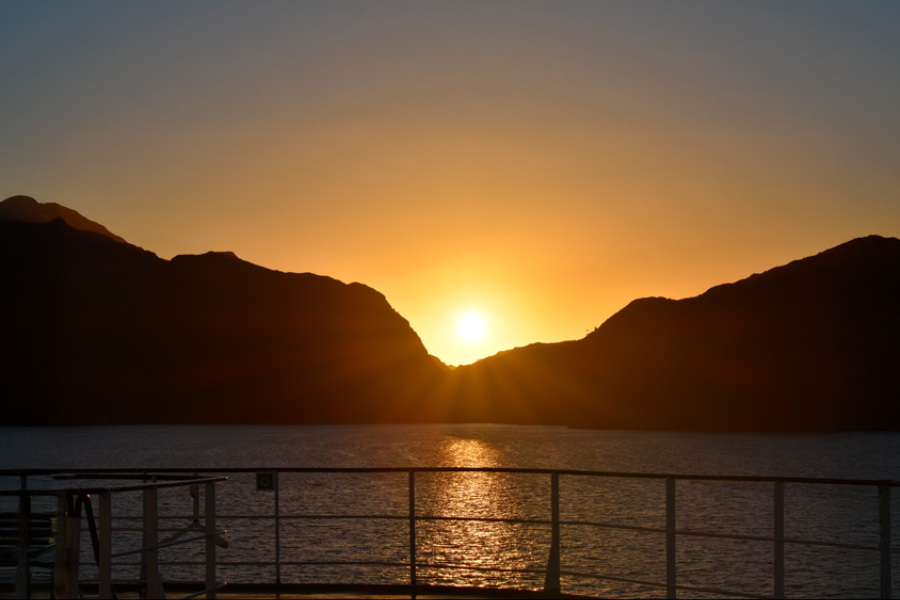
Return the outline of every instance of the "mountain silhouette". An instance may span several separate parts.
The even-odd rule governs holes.
[[[112,233],[105,227],[84,217],[78,212],[55,203],[39,203],[32,197],[19,195],[11,197],[0,203],[0,220],[9,220],[33,223],[46,223],[59,218],[75,229],[99,233],[121,243],[126,243],[124,239]]]
[[[377,291],[358,283],[345,284],[328,277],[272,271],[242,260],[228,252],[166,259],[98,232],[75,229],[61,219],[40,223],[0,219],[0,277],[4,286],[0,301],[5,326],[0,337],[0,376],[3,382],[3,424],[131,423],[355,423],[411,421],[444,372],[409,325]]]
[[[455,370],[450,396],[463,399],[448,418],[518,423],[547,423],[593,428],[708,431],[802,431],[897,430],[900,424],[900,239],[869,236],[729,285],[716,286],[698,297],[679,300],[648,298],[635,300],[581,340],[554,344],[536,344],[508,351]]]
[[[39,204],[26,196],[0,202],[0,315],[0,377],[2,381],[0,424],[191,423],[369,423],[480,422],[562,425],[587,428],[702,431],[809,431],[900,430],[900,239],[869,236],[687,299],[646,298],[633,301],[581,340],[516,348],[452,370],[428,353],[418,336],[379,292],[359,283],[347,284],[321,275],[274,272],[225,252],[178,256],[168,261],[126,242],[66,207]]]

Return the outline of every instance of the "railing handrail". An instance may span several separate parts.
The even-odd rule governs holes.
[[[228,477],[211,477],[186,480],[182,479],[174,481],[151,482],[116,486],[89,487],[42,489],[12,490],[0,490],[0,496],[56,496],[60,494],[97,494],[139,491],[150,489],[181,487],[211,483],[219,483],[227,481]]]
[[[17,476],[25,483],[27,477],[64,474],[89,479],[109,478],[162,477],[191,473],[198,478],[104,487],[37,490],[0,491],[0,495],[56,495],[67,492],[77,494],[148,490],[163,487],[180,487],[203,483],[213,486],[227,477],[198,477],[202,473],[267,473],[274,476],[274,515],[241,515],[241,518],[274,519],[276,552],[274,564],[276,568],[276,585],[280,585],[280,566],[299,564],[356,564],[342,562],[320,561],[306,562],[282,561],[280,557],[279,522],[283,519],[409,519],[409,560],[404,563],[390,563],[389,566],[410,568],[410,589],[417,589],[417,567],[433,566],[416,559],[416,522],[429,520],[502,521],[551,525],[553,536],[546,572],[545,593],[560,594],[559,575],[566,575],[626,582],[665,588],[669,597],[674,597],[677,590],[694,591],[749,597],[773,597],[677,584],[675,544],[677,536],[703,536],[760,541],[774,543],[774,597],[784,597],[784,544],[820,545],[860,550],[880,550],[881,597],[891,597],[891,573],[890,488],[900,486],[900,481],[798,477],[752,476],[727,476],[680,474],[638,473],[568,469],[496,467],[224,467],[195,468],[56,469],[0,469],[0,476]],[[550,475],[552,519],[518,519],[475,517],[447,517],[418,514],[415,504],[416,475],[422,473],[477,473]],[[786,538],[784,530],[784,487],[786,483],[812,485],[844,485],[878,487],[880,541],[878,547],[803,540]],[[389,515],[320,515],[280,514],[278,477],[279,473],[300,473],[361,474],[392,473],[408,475],[409,506],[407,514]],[[559,528],[564,525],[579,525],[639,530],[666,535],[666,582],[639,581],[597,574],[578,573],[560,568],[559,551]],[[772,536],[750,536],[678,529],[675,522],[676,484],[678,480],[774,484],[774,532]],[[665,526],[649,528],[615,524],[564,520],[559,513],[559,476],[621,478],[665,481]],[[534,570],[504,569],[444,564],[442,568],[530,572]],[[218,515],[218,518],[238,518],[231,515]]]
[[[537,474],[577,476],[590,476],[620,478],[657,479],[772,483],[833,484],[900,487],[900,480],[858,479],[809,477],[718,475],[600,471],[572,469],[502,467],[417,467],[413,466],[395,467],[293,467],[285,466],[267,467],[257,466],[253,467],[198,467],[122,468],[28,469],[0,469],[0,476],[47,476],[69,474],[149,475],[157,475],[191,473],[253,473],[257,472],[306,473],[388,473],[471,472]]]

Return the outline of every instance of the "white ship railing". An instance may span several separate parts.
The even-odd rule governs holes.
[[[487,594],[554,597],[566,595],[560,584],[561,576],[611,581],[665,589],[667,597],[675,598],[678,591],[707,593],[712,595],[754,598],[785,598],[785,545],[830,547],[872,553],[879,566],[880,598],[892,598],[891,489],[900,485],[897,481],[775,477],[684,475],[541,469],[444,467],[394,468],[275,468],[155,469],[0,470],[0,476],[34,477],[43,476],[108,479],[124,477],[160,478],[197,477],[202,473],[205,479],[163,482],[87,490],[100,496],[100,521],[99,592],[103,598],[110,592],[109,571],[114,564],[113,559],[126,553],[110,554],[112,520],[144,520],[143,529],[151,540],[156,539],[155,519],[146,520],[147,509],[154,514],[155,489],[162,487],[206,485],[206,523],[203,535],[197,538],[206,540],[206,561],[169,561],[158,565],[208,565],[205,587],[193,595],[215,596],[215,566],[275,567],[275,581],[264,584],[233,582],[228,585],[228,592],[314,593],[331,592],[382,594]],[[497,473],[547,476],[551,511],[548,519],[420,515],[416,500],[416,475],[425,473]],[[417,560],[417,522],[486,522],[545,525],[551,528],[549,555],[545,570],[457,564],[422,563]],[[878,545],[855,544],[785,537],[784,484],[861,486],[878,489]],[[408,561],[291,561],[282,559],[281,524],[288,520],[398,520],[408,522]],[[278,476],[285,473],[347,474],[406,473],[408,505],[405,514],[283,514]],[[678,529],[676,522],[676,485],[680,481],[771,483],[774,516],[770,535],[761,536]],[[771,596],[678,583],[676,552],[677,540],[682,537],[700,537],[772,543],[773,557]],[[665,537],[665,581],[652,581],[565,569],[560,540],[560,526],[601,528],[660,534]],[[653,479],[665,482],[665,527],[646,527],[595,521],[561,519],[560,478],[585,478]],[[274,512],[266,514],[221,514],[218,519],[269,520],[274,522],[274,561],[217,560],[215,549],[215,483],[225,480],[211,475],[257,473],[257,479],[270,477]],[[395,586],[354,584],[336,585],[300,584],[282,581],[282,566],[382,566],[408,570],[408,584]],[[419,568],[501,572],[543,575],[543,590],[492,589],[426,585],[419,583]],[[111,513],[110,498],[115,491],[145,490],[145,516],[116,516]],[[133,551],[146,557],[147,574],[155,570],[157,543]],[[157,515],[157,519],[198,519],[197,499],[193,517]],[[0,492],[4,494],[58,494],[60,492]]]
[[[20,490],[1,490],[0,495],[17,497],[19,506],[15,552],[17,560],[15,598],[28,598],[32,596],[29,554],[33,553],[31,526],[35,516],[32,510],[32,498],[46,496],[55,497],[57,505],[51,539],[54,558],[52,596],[56,598],[80,598],[83,586],[96,583],[99,599],[115,598],[112,574],[115,559],[136,554],[141,556],[141,578],[138,582],[143,595],[153,598],[166,598],[166,593],[160,575],[159,549],[205,540],[206,587],[200,592],[184,596],[183,600],[205,594],[207,598],[215,598],[216,592],[226,584],[216,582],[216,543],[226,531],[216,529],[216,484],[226,481],[227,477],[195,478],[91,488],[44,490],[27,490],[27,475],[20,474]],[[197,527],[199,535],[160,541],[159,532],[158,490],[162,488],[189,487],[193,491],[204,487],[205,506],[203,527]],[[141,492],[143,505],[142,528],[113,528],[113,498],[129,492]],[[83,520],[87,521],[98,576],[96,581],[82,580],[80,576],[82,528]],[[143,534],[141,547],[113,553],[113,531],[139,531]],[[93,499],[98,501],[99,510],[95,521],[93,507]]]

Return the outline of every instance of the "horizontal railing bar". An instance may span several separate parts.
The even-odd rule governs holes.
[[[569,571],[560,571],[560,575],[606,580],[655,587],[662,588],[666,588],[668,584],[633,579],[614,576],[591,574]]]
[[[718,538],[765,542],[771,542],[782,541],[786,543],[798,545],[810,545],[845,548],[850,549],[874,551],[880,550],[879,547],[830,542],[794,539],[786,538],[778,541],[775,537],[755,536],[687,530],[676,530],[674,534],[686,536]],[[560,525],[580,525],[663,534],[668,533],[665,529],[583,521],[560,521]],[[893,551],[900,550],[900,546],[891,550]]]
[[[419,473],[439,473],[472,472],[521,474],[552,474],[619,478],[662,479],[670,478],[679,480],[747,482],[770,483],[774,482],[793,483],[861,485],[865,486],[882,485],[900,488],[900,481],[892,480],[871,480],[823,478],[750,476],[732,476],[595,471],[571,469],[552,469],[485,467],[265,467],[226,467],[224,468],[160,468],[148,469],[134,468],[112,469],[0,469],[0,476],[6,476],[72,474],[147,474],[148,476],[171,473],[252,473],[266,471],[285,473],[407,473],[411,471]]]
[[[546,573],[546,569],[521,569],[497,567],[490,567],[446,564],[442,563],[417,563],[417,567],[425,568],[440,569],[472,570],[482,572],[499,572],[531,574],[540,574],[542,575]]]
[[[404,516],[396,515],[279,515],[279,519],[301,519],[332,518],[369,519],[401,519],[408,520],[408,515]],[[240,515],[216,515],[216,519],[269,520],[275,520],[275,513],[263,515],[258,514]],[[158,520],[193,520],[194,516],[171,516],[159,515]],[[112,516],[112,520],[143,520],[143,516]]]
[[[278,564],[285,566],[369,566],[410,567],[408,562],[401,563],[380,561],[282,561],[277,562],[273,561],[217,561],[217,566],[274,566]],[[417,567],[437,569],[452,569],[499,572],[541,574],[545,573],[545,569],[522,569],[445,564],[439,563],[417,563]],[[160,566],[197,566],[207,564],[203,561],[159,561]],[[117,562],[112,566],[138,566],[140,562]],[[84,566],[93,565],[95,563],[79,563]]]
[[[156,549],[160,549],[183,544],[195,541],[212,538],[226,534],[227,530],[220,530],[213,534],[206,534],[189,538],[176,540],[156,545],[117,553],[111,555],[111,558],[116,558],[132,554],[145,552]]]
[[[398,563],[381,561],[286,561],[282,560],[278,564],[290,566],[381,566],[409,568],[409,562]],[[277,564],[273,561],[272,565]]]
[[[148,471],[145,475],[144,472],[132,474],[130,473],[115,473],[107,471],[96,473],[93,472],[87,473],[65,471],[60,474],[51,476],[52,479],[60,481],[72,480],[101,479],[131,479],[138,480],[156,476]],[[167,475],[167,478],[173,480],[189,480],[198,478],[196,474],[182,475],[173,473]],[[145,482],[149,484],[154,482]]]
[[[500,523],[551,525],[552,521],[493,517],[453,517],[447,516],[417,515],[416,520],[429,521],[485,522]],[[393,515],[329,515],[279,515],[279,519],[298,520],[340,520],[344,519],[389,520],[408,520],[409,516]],[[756,536],[687,530],[676,530],[675,535],[767,542],[776,542],[775,537]],[[665,529],[598,522],[580,521],[560,521],[561,526],[586,526],[662,534],[668,533]],[[870,551],[878,551],[879,547],[832,542],[786,538],[781,541],[788,544],[830,547]],[[217,515],[217,519],[274,520],[274,515]],[[183,520],[192,520],[193,516],[159,516],[158,519]],[[143,520],[141,516],[114,516],[113,519],[128,520]],[[113,531],[143,531],[143,528],[113,528]],[[166,528],[159,531],[181,531],[182,529]],[[891,548],[891,552],[900,552],[900,547]]]
[[[379,561],[286,561],[282,560],[277,562],[273,561],[220,561],[215,564],[222,566],[274,566],[277,564],[291,566],[379,566],[400,567],[409,568],[409,562],[400,563]],[[177,564],[191,565],[190,561]],[[194,564],[204,564],[206,563],[198,562]]]
[[[393,515],[331,515],[325,514],[323,515],[279,515],[278,519],[311,520],[344,519],[360,519],[383,520],[409,520],[409,516]],[[217,519],[245,519],[249,520],[254,517],[238,515],[234,516],[224,515],[217,515]],[[270,517],[258,517],[265,519],[275,519],[274,515]]]
[[[277,564],[291,566],[373,566],[410,567],[408,562],[401,563],[366,561],[355,562],[351,561],[333,561],[329,562],[321,561],[217,561],[216,566],[260,566],[264,567],[269,566],[273,567]],[[207,565],[205,561],[161,561],[157,562],[161,566],[194,566]],[[140,566],[141,562],[114,562],[111,566]],[[79,566],[96,566],[95,562],[79,562]]]
[[[667,584],[612,576],[591,574],[569,571],[560,571],[560,575],[606,580],[662,588],[668,588]],[[763,595],[757,595],[740,592],[729,591],[717,589],[696,587],[692,586],[676,585],[675,590],[691,591],[721,595],[761,599],[771,599],[773,596]]]
[[[535,520],[495,517],[462,517],[440,516],[420,516],[416,515],[416,520],[441,521],[464,521],[510,523],[552,525],[552,521],[548,520]]]
[[[785,543],[799,545],[809,545],[871,551],[877,551],[881,548],[867,546],[830,542],[788,539],[779,540]],[[774,538],[751,536],[742,536],[734,534],[726,534],[686,531],[676,531],[677,535],[704,537],[722,538],[766,542],[772,542],[779,541]]]
[[[49,490],[0,490],[0,496],[57,496],[61,494],[91,494],[114,493],[137,491],[154,488],[164,488],[183,487],[200,484],[225,482],[229,479],[223,476],[198,479],[142,483],[118,486],[72,488],[61,488]]]
[[[459,565],[439,563],[417,563],[417,568],[466,570],[484,572],[497,572],[531,574],[544,574],[546,569],[517,569],[500,567],[467,565]],[[295,566],[369,566],[408,567],[408,563],[399,563],[376,561],[280,561],[280,565]],[[561,575],[573,576],[608,580],[664,588],[667,584],[618,577],[583,573],[570,571],[560,571]],[[682,590],[750,598],[771,598],[771,596],[757,595],[711,588],[678,585],[677,589]],[[275,566],[275,561],[246,562],[242,561],[217,562],[221,566]],[[205,564],[199,561],[160,562],[160,564],[185,566]]]
[[[578,521],[559,521],[560,526],[566,525],[573,526],[591,526],[605,528],[629,530],[642,532],[659,533],[668,533],[666,529],[647,527],[624,525],[598,522]]]
[[[543,598],[547,596],[540,590],[525,590],[517,588],[497,588],[478,586],[455,586],[426,584],[418,583],[412,586],[407,583],[403,584],[321,584],[229,582],[225,593],[232,596],[237,595],[244,597],[275,596],[279,593],[283,594],[297,595],[305,598],[325,595],[329,597],[346,597],[351,594],[362,595],[366,597],[405,597],[411,595],[441,597],[507,598]],[[200,582],[176,582],[162,581],[164,587],[174,592],[200,589],[204,584]],[[130,582],[123,582],[119,584],[126,591],[137,591],[137,586]],[[560,598],[586,598],[586,597],[561,593]],[[50,590],[50,584],[46,584],[45,589]]]
[[[410,567],[408,562],[401,563],[377,561],[281,561],[268,561],[246,562],[241,561],[229,562],[216,562],[221,566],[274,566],[278,564],[290,566],[371,566]],[[417,563],[416,566],[423,568],[446,569],[454,569],[499,572],[526,573],[541,574],[545,573],[545,569],[517,569],[497,567],[487,567],[430,563]],[[177,564],[187,566],[191,564],[206,564],[201,562],[192,563],[187,561],[176,563],[172,562],[160,563],[161,564]]]
[[[171,515],[158,515],[157,520],[181,520],[194,521],[195,517],[192,515],[177,516]],[[112,515],[111,520],[122,520],[141,521],[145,518],[142,516],[134,516],[128,515],[122,516]],[[274,519],[274,514],[272,515],[259,515],[254,518],[263,518]],[[247,516],[234,516],[230,518],[249,518],[253,517],[251,514]],[[85,516],[81,516],[82,521],[88,518]],[[216,514],[217,518],[221,518],[221,515]]]
[[[164,586],[169,585],[187,585],[196,586],[203,585],[203,582],[192,581],[188,580],[163,580],[162,582]],[[141,584],[145,583],[147,581],[138,578],[132,579],[118,579],[114,578],[111,580],[113,584],[125,584],[125,585],[134,583]],[[96,585],[99,581],[95,578],[81,578],[79,581],[80,584]]]
[[[551,525],[553,521],[491,517],[461,517],[417,515],[415,519],[425,521],[459,521],[547,525]],[[279,515],[279,519],[310,520],[326,520],[357,519],[380,520],[408,520],[409,516],[391,515]],[[778,541],[774,537],[756,536],[686,530],[676,530],[676,535],[768,542]],[[562,526],[587,526],[663,534],[667,533],[666,529],[584,521],[559,521]],[[809,545],[871,551],[878,551],[879,547],[831,542],[784,538],[782,542],[797,545]],[[274,515],[217,515],[217,519],[274,519]],[[142,531],[142,528],[122,528],[115,531]],[[161,517],[159,519],[191,519],[192,517]],[[116,519],[126,519],[137,520],[143,517],[112,517]],[[900,551],[900,547],[894,547],[892,552]],[[165,531],[180,531],[180,529],[165,529]]]
[[[146,580],[136,579],[115,579],[111,579],[111,584],[115,586],[133,584],[142,585],[146,583]],[[79,578],[79,585],[97,586],[98,582],[98,578]],[[193,582],[185,582],[189,584]]]
[[[145,531],[145,528],[137,527],[113,527],[110,531],[117,532],[141,532]],[[185,528],[157,528],[157,532],[178,532],[185,531]],[[200,530],[195,529],[196,532]]]
[[[365,515],[341,514],[280,515],[278,519],[311,520],[344,519],[398,520],[408,521],[409,515]],[[417,520],[479,521],[490,522],[500,522],[546,524],[551,524],[550,520],[535,520],[493,517],[461,517],[439,516],[424,516],[416,515]],[[274,520],[274,514],[270,515],[217,515],[216,518],[221,520],[228,519],[259,520]],[[183,520],[192,520],[192,516],[159,516],[158,519]],[[141,516],[112,516],[113,520],[143,520]]]

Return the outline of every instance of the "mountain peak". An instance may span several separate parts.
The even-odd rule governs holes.
[[[76,229],[98,233],[108,237],[118,242],[127,243],[124,239],[112,233],[102,225],[86,218],[76,211],[55,203],[41,203],[29,196],[17,195],[0,202],[0,220],[8,220],[32,223],[46,223],[58,219],[63,221],[70,226]]]

